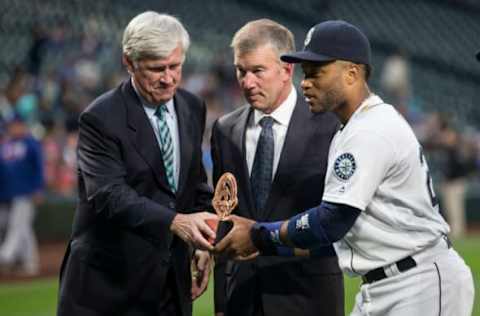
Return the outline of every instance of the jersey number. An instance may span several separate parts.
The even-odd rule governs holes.
[[[438,198],[437,198],[433,189],[433,182],[424,156],[422,147],[420,147],[420,161],[423,166],[425,163],[426,173],[426,182],[427,190],[429,194],[432,206],[435,207],[438,205]]]

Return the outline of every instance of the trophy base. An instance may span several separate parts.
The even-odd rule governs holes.
[[[216,231],[216,236],[215,240],[211,239],[207,240],[213,245],[214,245],[221,241],[230,231],[233,227],[233,223],[232,221],[214,220],[206,220],[207,224],[212,228],[212,230]]]
[[[233,227],[233,222],[231,221],[219,221],[216,235],[215,242],[214,240],[214,245],[221,241],[230,231]]]

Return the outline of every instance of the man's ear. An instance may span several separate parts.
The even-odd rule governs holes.
[[[284,63],[283,67],[287,73],[288,75],[289,73],[290,77],[293,77],[294,68],[294,64],[288,63]]]
[[[291,80],[293,77],[294,70],[294,66],[293,64],[287,63],[282,62],[282,68],[283,72],[282,76],[285,80],[286,81]]]
[[[126,54],[122,54],[122,64],[126,67],[128,72],[131,74],[133,74],[134,70],[134,66],[133,63]]]
[[[348,85],[352,85],[363,77],[361,68],[357,65],[352,63],[353,64],[348,65],[346,70],[345,73],[345,78],[346,82]]]

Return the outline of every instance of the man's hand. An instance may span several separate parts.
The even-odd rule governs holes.
[[[203,294],[207,288],[211,269],[211,265],[212,261],[209,252],[196,249],[194,253],[192,260],[192,283],[191,294],[192,300],[194,300]]]
[[[173,233],[181,238],[181,239],[195,248],[206,250],[213,250],[213,246],[209,243],[207,239],[215,240],[216,234],[205,222],[208,219],[216,219],[218,216],[207,212],[201,212],[197,213],[187,214],[178,213],[174,218],[171,224],[170,228]]]
[[[255,221],[234,215],[225,218],[225,219],[233,222],[233,227],[229,233],[214,247],[214,252],[218,254],[225,254],[229,257],[239,260],[248,260],[256,257],[259,253],[255,247],[250,237],[250,231],[255,222]]]

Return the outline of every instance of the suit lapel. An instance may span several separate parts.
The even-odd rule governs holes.
[[[279,200],[280,196],[284,194],[284,189],[285,183],[289,183],[291,175],[290,172],[292,169],[297,168],[302,163],[304,148],[309,145],[306,141],[302,141],[308,139],[308,135],[311,135],[313,129],[318,128],[313,124],[307,124],[308,121],[313,119],[313,115],[309,110],[307,106],[300,97],[298,97],[289,125],[275,176],[273,180],[269,196],[267,200],[265,209],[266,209],[265,219],[267,219],[272,211],[273,205],[272,206],[273,201]]]
[[[188,105],[182,96],[178,92],[174,99],[175,108],[177,115],[179,135],[180,151],[180,170],[179,181],[177,189],[178,195],[180,195],[180,193],[185,186],[186,180],[190,166],[192,154],[193,154],[193,146],[192,141],[193,137],[192,133],[191,126],[188,122],[192,122],[190,118],[191,114],[189,110]]]
[[[247,203],[246,208],[253,218],[255,205],[252,194],[247,163],[246,160],[246,156],[245,137],[247,125],[252,111],[251,107],[247,106],[241,114],[232,129],[232,135],[233,143],[237,150],[235,152],[240,154],[242,156],[235,157],[235,161],[242,162],[237,164],[237,174],[234,175],[237,177],[239,187],[244,188],[242,191],[244,192]]]
[[[122,85],[122,93],[127,109],[127,122],[130,132],[129,136],[133,146],[143,158],[152,170],[159,185],[165,189],[170,191],[170,189],[166,178],[162,155],[155,136],[155,133],[145,112],[138,97],[135,92],[130,79]]]

